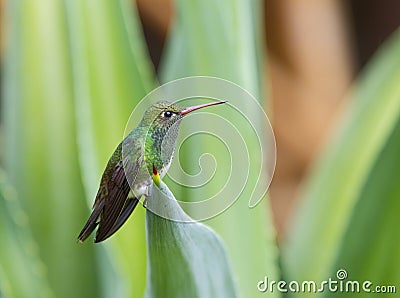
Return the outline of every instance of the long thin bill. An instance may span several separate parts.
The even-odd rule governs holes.
[[[219,102],[214,102],[198,105],[185,108],[181,113],[183,115],[185,115],[194,111],[200,109],[211,106],[216,105],[222,104],[228,102],[226,101],[217,101]]]

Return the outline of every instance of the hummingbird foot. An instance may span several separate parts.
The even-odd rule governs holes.
[[[146,195],[143,201],[143,206],[146,210],[147,209],[147,205],[148,199]]]

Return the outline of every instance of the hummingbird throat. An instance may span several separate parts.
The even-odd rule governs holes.
[[[180,122],[179,120],[170,126],[166,127],[158,127],[151,132],[148,133],[145,142],[145,161],[146,161],[148,170],[152,177],[157,174],[161,178],[165,175],[172,161],[175,149]]]

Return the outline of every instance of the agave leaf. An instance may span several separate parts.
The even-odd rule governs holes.
[[[154,77],[145,48],[136,9],[128,0],[91,2],[75,0],[65,0],[70,37],[71,57],[73,68],[73,85],[78,136],[79,156],[84,184],[89,204],[93,204],[101,176],[109,158],[123,137],[125,127],[130,114],[135,106],[155,84]],[[137,208],[133,216],[115,236],[105,245],[110,255],[99,254],[99,260],[110,259],[106,264],[101,264],[104,282],[112,280],[110,290],[114,298],[116,289],[123,295],[129,297],[138,297],[143,295],[145,284],[145,214],[143,208]],[[111,270],[116,270],[117,277],[112,274],[106,274]],[[116,265],[115,269],[109,268],[112,264]]]
[[[259,68],[263,63],[260,46],[260,19],[261,5],[260,1],[224,0],[220,1],[198,0],[191,1],[179,0],[175,2],[177,11],[162,66],[162,81],[166,82],[175,79],[193,75],[208,75],[230,80],[251,92],[258,100],[262,100],[263,92],[260,82],[264,79]],[[279,272],[277,265],[277,251],[268,202],[264,201],[252,209],[247,208],[252,189],[257,180],[256,171],[249,171],[248,183],[241,196],[235,204],[218,217],[207,222],[224,240],[238,286],[239,295],[255,297],[262,294],[257,291],[257,282],[267,274],[272,279],[279,279]],[[197,136],[179,149],[179,162],[187,173],[195,175],[198,171],[198,158],[205,152],[211,152],[217,161],[224,161],[229,154],[219,141],[213,139]],[[216,185],[205,190],[203,188],[187,190],[169,179],[164,180],[178,197],[192,200],[208,198],[217,192],[226,181],[226,173],[230,173],[230,166],[224,167],[220,162],[213,180]],[[239,131],[246,131],[246,127],[241,125],[238,115],[230,115],[229,119],[236,124]],[[257,126],[260,120],[257,113],[252,111],[248,113],[254,115],[253,124]],[[233,181],[239,180],[245,173],[231,173]],[[258,143],[247,143],[249,151],[257,150]],[[239,194],[233,189],[227,196],[235,197]],[[180,133],[185,134],[185,124],[183,123]],[[210,121],[209,126],[217,125]],[[280,296],[275,291],[272,295]]]
[[[77,156],[74,109],[72,98],[72,87],[67,33],[62,1],[39,1],[41,2],[11,1],[6,2],[7,34],[8,39],[5,59],[3,112],[5,144],[4,157],[5,169],[28,216],[33,236],[40,248],[40,256],[48,271],[48,278],[51,287],[57,297],[75,297],[80,296],[99,297],[94,252],[92,248],[83,250],[75,242],[76,234],[86,214],[83,187],[81,182]]]
[[[50,287],[46,274],[46,268],[44,264],[41,260],[38,253],[38,246],[31,235],[26,213],[22,209],[18,200],[17,201],[15,190],[10,186],[2,169],[0,172],[0,234],[2,238],[2,244],[0,247],[0,292],[4,294],[4,297],[53,297],[54,295]]]
[[[130,114],[137,103],[155,86],[154,77],[147,54],[144,47],[143,40],[135,7],[130,5],[129,1],[124,0],[108,2],[102,1],[98,3],[74,0],[65,2],[70,39],[71,59],[73,70],[73,90],[76,103],[75,107],[77,116],[80,158],[84,178],[90,204],[97,191],[100,176],[109,158],[122,138]]]
[[[152,196],[148,198],[148,210],[153,210],[159,208],[163,208],[163,215],[185,222],[174,221],[159,216],[147,210],[146,216],[148,255],[147,286],[146,297],[236,297],[236,291],[226,253],[221,240],[211,229],[200,223],[192,221],[183,211],[166,185],[162,181],[159,189],[154,189]]]
[[[283,262],[288,279],[313,280],[320,281],[336,275],[336,271],[343,268],[348,271],[348,280],[370,280],[375,284],[392,284],[398,282],[400,276],[398,251],[400,239],[396,224],[400,210],[398,177],[399,171],[398,152],[399,148],[400,112],[400,59],[398,54],[400,50],[400,32],[398,31],[381,49],[374,60],[368,66],[365,73],[355,88],[353,101],[337,134],[317,164],[304,190],[301,205],[284,248]]]

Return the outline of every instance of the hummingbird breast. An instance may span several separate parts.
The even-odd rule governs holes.
[[[152,171],[153,164],[157,170],[162,178],[168,170],[172,162],[177,140],[180,121],[178,121],[170,126],[166,127],[162,127],[153,131],[146,140],[145,150],[146,152],[145,158],[147,163],[147,167]]]
[[[153,165],[163,179],[172,162],[177,139],[180,120],[170,125],[157,125],[149,127],[145,125],[140,125],[133,130],[123,141],[123,146],[125,149],[125,156],[127,155],[131,163],[138,163],[139,170],[134,173],[126,173],[134,196],[140,198],[142,195],[149,196],[153,182],[151,175],[153,172]]]

